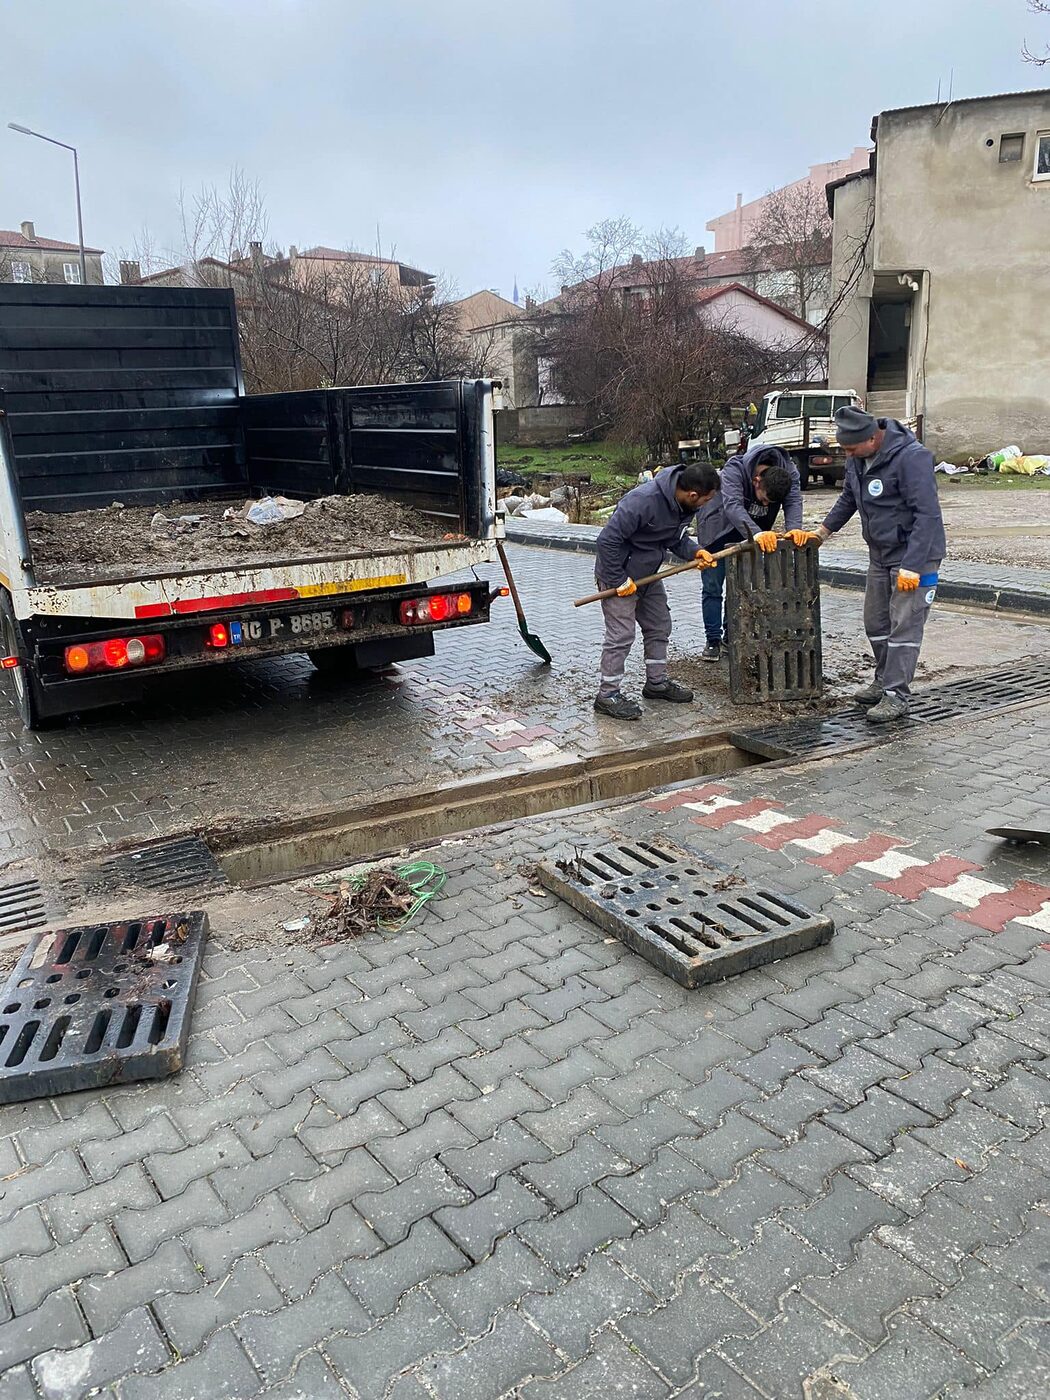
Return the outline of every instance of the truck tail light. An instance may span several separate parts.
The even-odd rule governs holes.
[[[424,598],[403,601],[400,606],[400,622],[405,625],[417,625],[442,622],[455,618],[469,615],[473,609],[473,599],[471,594],[467,592],[460,593],[436,594]]]
[[[0,668],[5,669],[12,669],[17,668],[20,664],[20,658],[16,655],[11,655],[0,658]]]
[[[230,641],[229,629],[225,623],[215,623],[209,628],[207,646],[213,649],[224,649],[229,645]]]
[[[68,675],[79,675],[138,668],[164,660],[166,653],[165,639],[159,633],[128,638],[112,638],[99,642],[79,644],[67,647],[64,653],[64,664]]]

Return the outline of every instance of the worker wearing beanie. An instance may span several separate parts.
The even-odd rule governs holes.
[[[927,617],[935,596],[939,568],[946,551],[946,539],[935,480],[933,456],[900,421],[876,418],[857,407],[847,406],[835,412],[838,441],[849,458],[842,493],[812,538],[822,543],[859,511],[869,559],[864,601],[864,627],[875,658],[875,681],[853,698],[867,709],[867,719],[878,724],[905,718]]]

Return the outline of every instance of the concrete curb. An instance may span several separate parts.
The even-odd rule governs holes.
[[[966,574],[965,561],[949,566],[949,576],[942,575],[938,587],[938,597],[944,601],[956,602],[1002,612],[1020,612],[1050,617],[1050,573],[1034,570],[1010,570],[1011,580],[1004,586]],[[548,529],[507,521],[507,540],[532,547],[580,553],[595,553],[599,527],[570,525]],[[863,589],[866,577],[866,564],[849,559],[840,561],[833,556],[820,564],[821,581],[832,587]]]

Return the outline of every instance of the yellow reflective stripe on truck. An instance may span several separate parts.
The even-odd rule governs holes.
[[[322,584],[298,586],[297,591],[301,598],[328,596],[365,590],[387,588],[404,584],[408,581],[405,573],[378,577]]]

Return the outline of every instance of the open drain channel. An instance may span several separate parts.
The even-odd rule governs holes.
[[[402,797],[365,803],[356,809],[316,814],[300,820],[267,826],[265,838],[222,849],[220,842],[211,843],[230,884],[254,885],[330,868],[410,846],[419,846],[484,827],[592,803],[631,797],[654,788],[702,777],[718,777],[763,761],[737,747],[721,732],[542,765],[527,770],[411,793]]]

